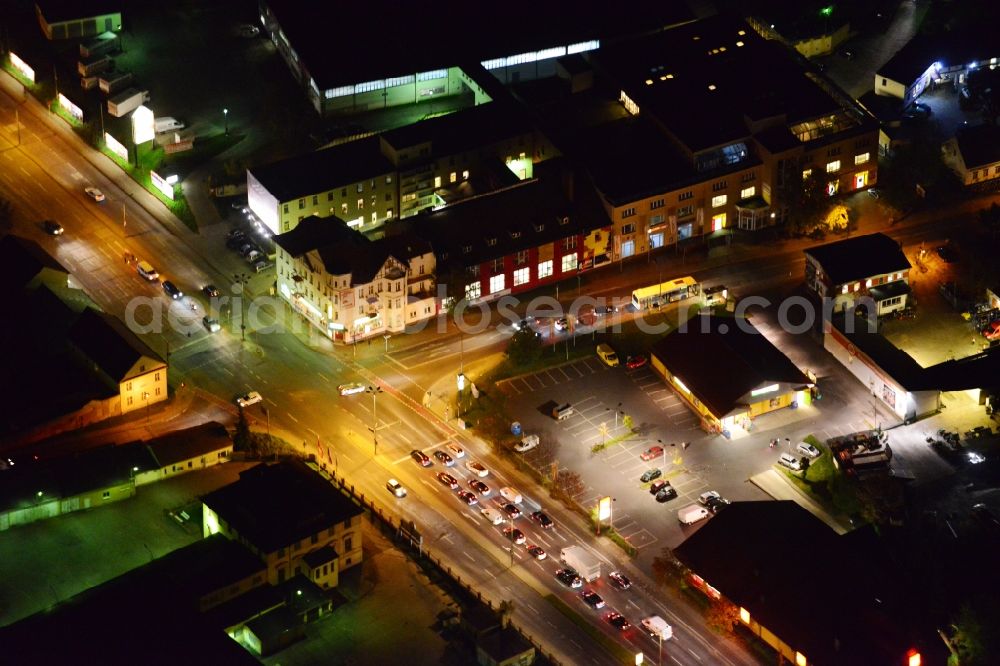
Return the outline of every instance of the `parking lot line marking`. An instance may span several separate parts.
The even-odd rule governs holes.
[[[577,378],[583,377],[584,373],[580,370],[577,363],[575,363],[565,367],[568,369],[572,369],[572,370],[577,373]]]
[[[477,561],[467,552],[468,551],[462,550],[463,554],[471,561],[474,563]]]

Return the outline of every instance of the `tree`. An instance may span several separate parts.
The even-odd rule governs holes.
[[[805,481],[808,475],[808,470],[810,469],[811,461],[808,457],[801,458],[801,463],[802,479]]]
[[[830,199],[827,195],[820,179],[811,175],[803,178],[800,171],[793,171],[789,176],[793,182],[787,187],[788,197],[788,224],[790,231],[801,232],[815,226],[830,206]]]
[[[952,653],[949,663],[961,664],[961,666],[972,666],[986,663],[986,653],[984,635],[984,628],[977,614],[968,602],[962,606],[952,626],[953,633],[947,642]]]
[[[580,475],[576,472],[569,470],[564,471],[560,471],[557,477],[555,485],[555,490],[571,500],[585,489]]]
[[[528,365],[535,362],[541,357],[542,349],[542,343],[540,338],[530,327],[527,327],[515,333],[510,340],[506,351],[506,355],[508,359],[515,367],[520,366]]]
[[[877,476],[868,478],[856,484],[857,496],[862,517],[867,521],[877,525],[887,524],[892,515],[903,506],[904,500],[902,483],[898,478],[887,476]]]
[[[653,578],[657,585],[668,587],[681,587],[684,580],[684,567],[674,555],[670,548],[664,547],[659,555],[654,557],[651,567]]]
[[[234,449],[238,451],[249,451],[252,447],[253,443],[248,421],[246,417],[245,410],[239,406],[238,417],[235,432],[233,437]]]
[[[719,633],[733,633],[740,620],[738,607],[726,600],[722,599],[712,601],[706,612],[706,623],[709,628]]]
[[[622,424],[628,431],[632,431],[634,426],[634,421],[632,416],[626,413],[622,418]]]
[[[994,203],[988,208],[984,208],[979,211],[979,220],[983,225],[991,234],[994,240],[996,240],[998,232],[1000,232],[1000,205]]]

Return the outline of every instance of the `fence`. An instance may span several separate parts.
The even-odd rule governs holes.
[[[336,471],[330,471],[325,463],[318,464],[311,455],[309,465],[365,510],[370,520],[375,524],[376,520],[382,531],[398,545],[406,545],[403,551],[416,562],[424,567],[431,566],[440,574],[448,578],[458,585],[469,595],[486,604],[493,611],[499,610],[500,602],[496,602],[474,586],[473,582],[464,580],[449,564],[428,549],[421,546],[416,558],[411,543],[401,535],[402,520],[388,512],[343,478],[337,476]],[[512,620],[507,625],[516,631],[535,648],[538,653],[552,664],[557,665],[562,663],[556,658],[553,650],[547,649],[541,639],[532,635]]]

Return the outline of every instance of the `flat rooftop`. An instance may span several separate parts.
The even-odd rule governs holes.
[[[431,4],[377,0],[361,3],[317,3],[312,0],[278,0],[264,3],[277,19],[289,42],[321,89],[445,68],[469,58],[481,61],[596,39],[604,41],[692,19],[685,3],[637,3],[625,11],[613,4],[589,4],[583,12],[579,3],[568,0],[551,0],[534,4],[526,11],[491,10],[485,22],[482,4],[457,0],[444,0]],[[337,32],[335,26],[349,27]]]
[[[749,122],[778,117],[791,124],[842,112],[842,105],[821,86],[814,74],[788,49],[779,43],[763,39],[742,19],[724,14],[674,27],[658,33],[603,48],[593,57],[598,66],[636,102],[641,113],[653,116],[693,152],[727,144],[750,136]]]

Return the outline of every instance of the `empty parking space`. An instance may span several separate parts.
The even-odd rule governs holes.
[[[588,358],[529,374],[498,382],[498,388],[508,395],[519,395],[529,393],[556,386],[556,385],[581,379],[608,368],[597,360]]]

